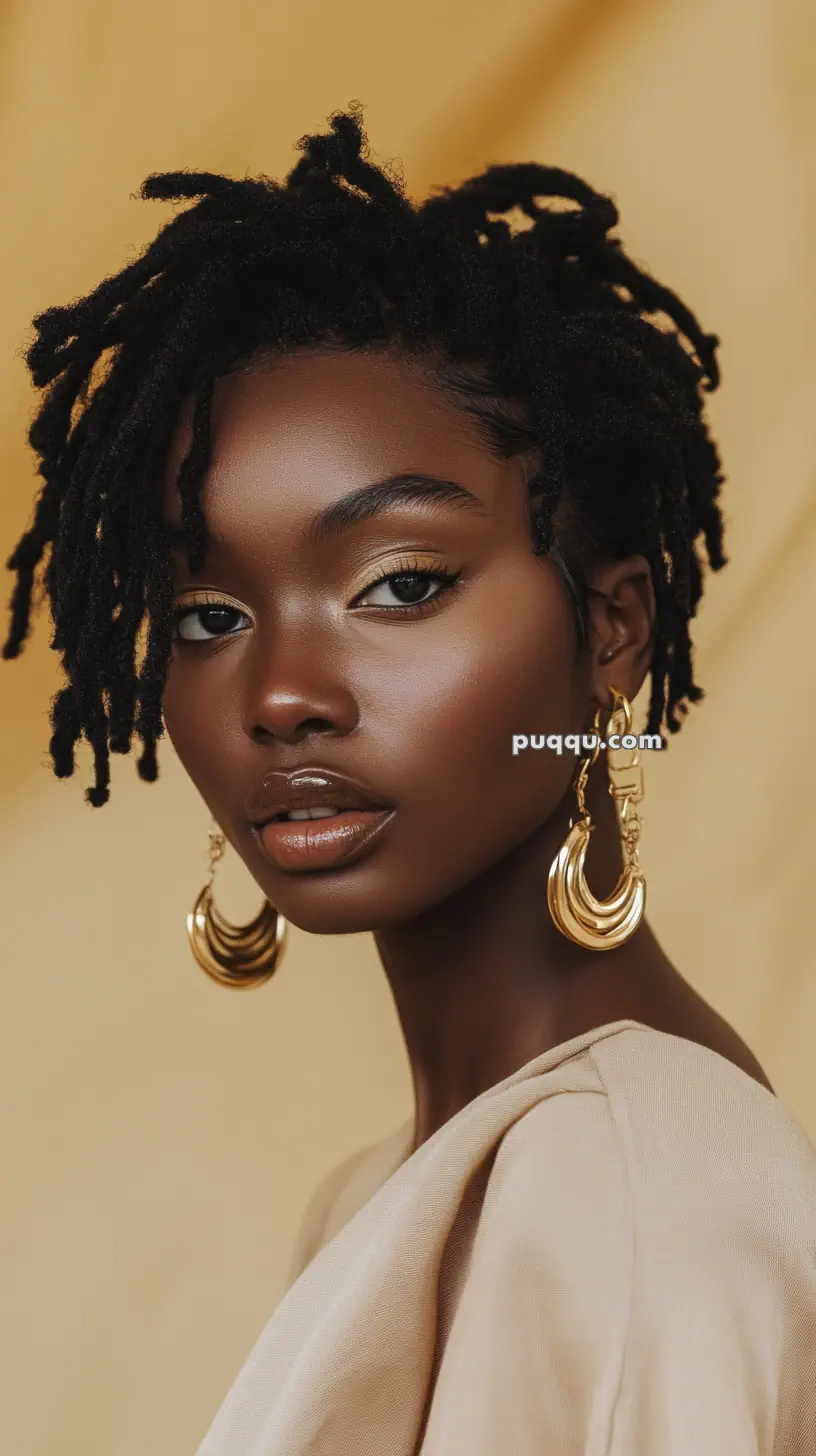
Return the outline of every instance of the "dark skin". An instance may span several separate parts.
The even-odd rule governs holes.
[[[648,673],[654,602],[646,559],[596,561],[589,571],[589,642],[580,646],[570,596],[556,564],[532,554],[528,494],[521,460],[496,461],[469,420],[433,388],[419,367],[393,352],[301,353],[271,368],[229,376],[216,386],[212,458],[202,497],[213,542],[198,576],[177,553],[176,606],[224,605],[228,614],[189,613],[182,621],[165,691],[164,718],[175,749],[212,813],[269,901],[297,926],[320,935],[373,930],[405,1039],[416,1094],[415,1148],[476,1096],[550,1048],[601,1025],[628,1018],[709,1047],[773,1090],[749,1048],[672,966],[645,920],[622,947],[601,953],[575,946],[552,925],[546,902],[547,875],[574,812],[575,755],[533,750],[511,755],[512,734],[588,732],[598,708],[608,711],[610,684],[634,700]],[[246,816],[244,803],[266,772],[303,765],[349,773],[397,806],[392,829],[366,858],[331,871],[281,871],[264,858]],[[318,543],[307,534],[315,515],[353,490],[411,470],[462,485],[476,500],[400,503]],[[609,895],[622,868],[619,830],[602,757],[590,773],[587,804],[596,826],[587,860],[587,879],[597,896]],[[179,421],[161,488],[163,518],[172,526],[181,520],[174,478],[189,441],[189,406]],[[384,573],[420,572],[420,604],[407,607]],[[449,587],[432,574],[458,574]]]

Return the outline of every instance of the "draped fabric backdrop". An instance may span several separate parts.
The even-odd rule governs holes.
[[[727,466],[728,569],[712,579],[696,629],[698,676],[709,694],[665,754],[647,756],[644,849],[652,922],[673,960],[755,1048],[782,1097],[816,1138],[816,978],[813,973],[811,829],[814,613],[807,575],[816,565],[812,422],[816,364],[813,272],[816,18],[805,0],[423,0],[403,5],[315,0],[308,7],[225,0],[0,0],[0,280],[0,535],[4,558],[28,520],[36,480],[24,436],[33,401],[20,351],[35,312],[78,295],[136,255],[169,210],[133,197],[146,173],[182,167],[279,176],[296,161],[295,140],[358,98],[375,155],[401,161],[410,193],[457,181],[491,161],[537,159],[577,170],[619,200],[627,244],[721,335],[724,383],[710,410]],[[295,933],[279,975],[261,991],[237,997],[207,981],[188,955],[184,919],[205,874],[207,814],[165,744],[159,784],[142,785],[131,760],[116,760],[112,802],[99,812],[83,804],[89,757],[76,780],[57,783],[47,769],[48,703],[58,681],[45,620],[19,662],[0,665],[0,873],[3,950],[0,1044],[3,1192],[0,1201],[0,1449],[20,1456],[178,1456],[193,1450],[279,1295],[302,1206],[322,1171],[356,1146],[386,1134],[410,1112],[410,1082],[390,996],[368,938],[318,939]],[[226,913],[247,916],[259,899],[241,866],[228,859],[217,882]]]

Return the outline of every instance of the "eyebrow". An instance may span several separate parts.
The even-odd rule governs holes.
[[[356,525],[404,504],[432,502],[451,505],[484,516],[490,514],[484,503],[464,487],[456,482],[422,472],[403,472],[356,489],[319,512],[308,529],[308,538],[314,545],[339,536]]]
[[[484,516],[491,514],[484,502],[457,482],[422,472],[402,472],[353,490],[318,513],[307,528],[306,536],[315,546],[339,536],[361,523],[404,504],[431,502],[450,505]],[[165,522],[161,525],[164,536],[171,548],[182,552],[185,547],[185,533],[179,525]],[[228,546],[225,537],[206,531],[206,546]]]

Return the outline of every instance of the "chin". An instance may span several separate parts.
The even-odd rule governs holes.
[[[277,894],[272,887],[262,886],[264,893],[291,925],[307,933],[317,935],[348,935],[377,932],[407,923],[447,898],[446,893],[409,896],[397,889],[401,881],[389,875],[387,884],[378,883],[376,876],[363,876],[350,871],[304,875],[289,881]]]
[[[300,909],[295,913],[284,915],[288,922],[293,926],[311,935],[328,936],[337,936],[361,934],[373,932],[382,927],[374,923],[376,917],[373,907],[367,911],[364,906],[316,905],[309,909]]]

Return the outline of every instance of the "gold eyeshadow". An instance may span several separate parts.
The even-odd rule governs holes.
[[[173,610],[177,613],[198,608],[209,607],[228,607],[246,615],[250,615],[246,605],[227,593],[219,591],[213,588],[192,588],[176,595],[173,601]]]
[[[347,589],[349,601],[368,591],[390,576],[402,574],[434,575],[449,575],[449,565],[438,553],[401,550],[382,557],[364,569],[360,569],[350,583]]]

